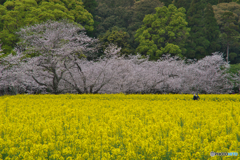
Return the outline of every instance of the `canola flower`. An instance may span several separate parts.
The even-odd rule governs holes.
[[[198,101],[192,101],[192,95],[133,95],[115,94],[79,95],[67,94],[65,95],[28,95],[6,96],[0,97],[0,160],[7,160],[11,159],[18,160],[22,159],[31,160],[45,159],[50,160],[113,160],[117,159],[121,160],[140,159],[167,159],[178,160],[197,159],[201,160],[209,159],[213,160],[222,159],[240,159],[239,156],[235,157],[227,157],[210,156],[210,151],[219,152],[240,152],[240,100],[239,95],[200,95],[201,99]]]

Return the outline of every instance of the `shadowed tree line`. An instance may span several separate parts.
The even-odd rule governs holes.
[[[201,59],[215,51],[220,51],[224,53],[224,57],[231,63],[240,63],[239,36],[239,21],[240,5],[238,0],[233,1],[227,0],[173,0],[132,0],[128,1],[112,0],[85,0],[85,4],[94,4],[95,9],[89,7],[94,18],[94,31],[93,31],[87,35],[99,38],[105,46],[110,43],[113,43],[122,48],[121,53],[126,54],[139,53],[143,55],[149,54],[154,59],[158,59],[159,55],[156,51],[163,47],[167,46],[168,40],[167,34],[161,35],[167,41],[156,42],[154,39],[152,36],[146,38],[139,41],[139,34],[137,34],[137,30],[138,30],[148,23],[149,16],[157,14],[156,7],[161,7],[166,6],[168,9],[170,4],[174,5],[178,8],[174,11],[168,10],[168,12],[161,12],[161,16],[155,17],[158,20],[165,17],[169,17],[169,14],[177,14],[173,12],[178,12],[181,7],[185,9],[183,17],[187,23],[186,27],[191,30],[183,31],[185,36],[180,44],[176,41],[171,44],[178,45],[178,47],[174,46],[171,52],[174,55],[182,55],[183,57]],[[165,32],[173,31],[176,29],[169,24],[164,27]],[[149,41],[155,41],[150,47],[142,47],[144,42],[146,46],[147,46],[146,40]],[[150,29],[157,30],[157,28],[146,27],[144,29],[149,31]],[[171,49],[165,49],[164,53],[169,53]],[[171,17],[171,21],[175,22],[177,18]],[[155,23],[161,23],[159,20]]]
[[[150,60],[156,60],[164,54],[176,55],[192,59],[201,59],[210,54],[217,51],[223,52],[226,60],[233,64],[240,63],[239,30],[240,1],[236,0],[231,1],[229,0],[160,0],[10,0],[6,1],[4,0],[0,2],[0,37],[2,45],[2,52],[8,54],[12,52],[19,39],[16,33],[22,27],[31,25],[49,20],[55,20],[68,19],[81,25],[85,28],[88,36],[98,38],[102,43],[99,49],[98,56],[102,55],[106,47],[112,43],[122,48],[120,54],[130,55],[139,53],[143,56],[150,56]]]

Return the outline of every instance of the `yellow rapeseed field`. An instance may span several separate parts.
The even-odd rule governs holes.
[[[114,94],[80,95],[66,94],[64,95],[28,95],[6,96],[0,97],[0,159],[7,160],[11,159],[38,160],[42,160],[46,159],[53,160],[70,160],[74,159],[81,160],[93,159],[97,160],[134,159],[138,160],[146,159],[150,160],[154,159],[193,160],[197,159],[202,160],[209,159],[213,160],[220,159],[240,159],[240,156],[210,156],[210,151],[219,152],[236,152],[240,153],[240,95],[200,95],[201,100],[197,101],[192,100],[193,95],[134,95]]]

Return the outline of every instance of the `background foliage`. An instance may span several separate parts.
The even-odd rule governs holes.
[[[47,1],[25,0],[17,0],[15,1],[7,1],[2,5],[0,5],[0,36],[2,47],[4,53],[10,53],[15,46],[19,39],[16,33],[21,27],[27,26],[42,22],[49,20],[56,20],[67,19],[71,20],[84,26],[85,29],[91,31],[94,29],[93,26],[94,23],[92,15],[84,8],[83,3],[75,0],[63,1]]]
[[[171,4],[179,8],[184,7],[186,16],[184,18],[187,23],[186,27],[190,29],[189,34],[180,44],[175,43],[173,47],[173,43],[167,48],[174,48],[174,54],[179,53],[184,57],[192,59],[201,59],[210,54],[217,51],[223,52],[225,57],[232,65],[240,62],[239,31],[240,2],[237,0],[211,0],[209,1],[203,0],[123,0],[64,0],[0,0],[0,36],[2,47],[4,53],[10,53],[19,40],[15,33],[19,28],[48,20],[58,20],[67,18],[82,25],[86,29],[88,36],[99,38],[103,45],[101,50],[104,50],[108,44],[113,43],[122,48],[121,53],[126,55],[139,53],[146,56],[146,51],[143,51],[139,40],[136,40],[136,31],[142,28],[144,18],[156,13],[155,7],[167,7]],[[168,41],[164,41],[160,46],[167,46]],[[160,15],[167,18],[167,12]],[[171,52],[170,49],[164,49],[164,52]],[[164,32],[169,32],[169,29],[164,28]],[[166,38],[162,34],[160,39]],[[173,27],[170,32],[175,32]],[[178,12],[177,10],[172,12]],[[153,60],[159,56],[156,56]]]
[[[123,39],[124,42],[128,44],[123,46],[123,43],[115,42],[119,47],[122,46],[122,53],[129,54],[129,52],[137,54],[136,53],[146,54],[146,52],[139,52],[138,48],[141,46],[139,42],[135,40],[134,36],[137,30],[141,28],[143,24],[143,20],[146,15],[156,13],[155,8],[164,6],[168,7],[169,4],[174,4],[178,8],[185,7],[186,20],[188,24],[187,27],[191,29],[189,37],[183,43],[186,50],[182,53],[184,57],[195,59],[201,59],[215,51],[223,52],[225,57],[227,57],[227,43],[229,42],[228,58],[231,64],[239,63],[240,61],[239,54],[240,56],[238,41],[239,41],[238,36],[235,36],[235,41],[229,34],[235,32],[234,35],[238,35],[239,31],[238,27],[240,22],[237,19],[234,23],[235,27],[232,32],[228,34],[225,28],[225,31],[219,21],[219,16],[223,17],[223,12],[219,12],[218,8],[224,7],[220,10],[228,10],[235,13],[234,17],[239,15],[238,1],[224,0],[213,0],[209,1],[201,0],[176,0],[172,1],[166,0],[141,0],[131,1],[120,4],[120,0],[113,0],[109,3],[105,0],[96,0],[97,4],[95,15],[95,30],[93,35],[96,37],[105,37],[113,30],[113,27],[118,28],[123,32],[127,33],[128,40]],[[101,40],[106,44],[106,38]],[[123,35],[119,34],[118,34],[121,40]],[[108,40],[109,42],[113,42],[112,40]],[[161,15],[166,17],[166,14]]]

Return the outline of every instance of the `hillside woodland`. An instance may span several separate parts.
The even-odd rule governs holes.
[[[24,92],[30,93],[47,92],[58,94],[67,92],[86,93],[111,93],[115,92],[134,93],[190,93],[194,92],[205,93],[227,93],[238,89],[240,54],[240,1],[236,0],[156,0],[6,0],[0,0],[0,42],[1,46],[0,63],[0,90],[5,93],[10,90],[15,93]]]

